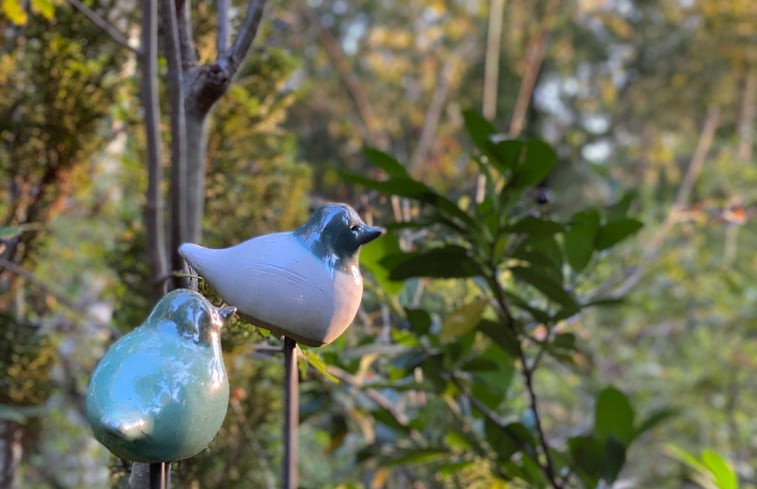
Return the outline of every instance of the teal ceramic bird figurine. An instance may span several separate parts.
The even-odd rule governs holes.
[[[229,385],[221,353],[220,335],[222,326],[236,312],[234,307],[217,308],[200,294],[186,289],[176,289],[162,298],[142,325],[116,341],[97,365],[90,383],[86,400],[86,415],[96,438],[112,452],[123,459],[139,462],[171,462],[189,457],[206,448],[219,429],[225,416],[229,398]]]
[[[343,204],[331,204],[319,208],[306,223],[296,230],[259,236],[225,249],[210,249],[187,243],[181,245],[179,251],[191,266],[213,286],[226,303],[237,307],[240,315],[255,324],[310,346],[320,346],[330,343],[343,333],[355,317],[362,297],[363,285],[358,260],[360,247],[381,235],[384,229],[366,225],[351,206]]]

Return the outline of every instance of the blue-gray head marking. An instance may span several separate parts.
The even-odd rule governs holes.
[[[218,308],[213,305],[202,295],[189,289],[177,289],[170,292],[159,301],[144,324],[153,326],[157,326],[166,320],[174,324],[179,334],[197,343],[208,344],[210,331],[219,331],[236,311],[235,307],[228,307]]]
[[[384,232],[383,228],[370,226],[364,223],[355,210],[346,204],[328,204],[316,210],[307,222],[293,232],[296,237],[315,255],[326,262],[331,267],[346,271],[353,265],[357,265],[360,247],[380,236]]]

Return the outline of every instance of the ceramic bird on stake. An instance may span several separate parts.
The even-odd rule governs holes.
[[[97,440],[120,458],[137,462],[172,462],[192,456],[207,447],[218,431],[226,414],[229,397],[229,385],[221,353],[220,334],[225,322],[236,312],[234,307],[217,308],[199,293],[185,289],[177,289],[164,296],[156,305],[144,323],[115,342],[97,365],[90,383],[86,400],[86,416]]]
[[[210,249],[194,244],[186,243],[181,245],[179,252],[195,270],[209,282],[227,303],[237,307],[240,315],[255,324],[309,346],[322,346],[330,343],[342,334],[354,319],[362,298],[363,286],[358,260],[360,247],[383,234],[383,228],[366,225],[353,208],[344,204],[330,204],[317,209],[307,222],[296,230],[259,236],[225,249]]]

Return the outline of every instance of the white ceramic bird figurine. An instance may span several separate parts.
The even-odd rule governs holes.
[[[212,285],[225,302],[237,308],[240,315],[255,324],[310,346],[322,346],[330,343],[343,333],[355,317],[362,297],[363,285],[358,260],[360,247],[381,235],[384,229],[366,225],[349,205],[342,204],[329,204],[318,209],[306,223],[297,230],[258,236],[226,249],[209,249],[195,244],[185,243],[178,250],[191,266]]]

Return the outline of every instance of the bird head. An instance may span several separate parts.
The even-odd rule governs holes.
[[[307,222],[293,232],[314,254],[334,267],[345,268],[357,261],[360,247],[365,244],[379,237],[384,231],[382,227],[368,226],[362,220],[353,208],[345,204],[328,204],[316,210]]]
[[[233,315],[236,311],[236,307],[217,307],[213,305],[202,295],[189,289],[176,289],[163,297],[156,305],[144,325],[173,324],[177,332],[184,337],[190,339],[196,343],[208,345],[211,341],[211,333],[220,331],[223,326]]]

